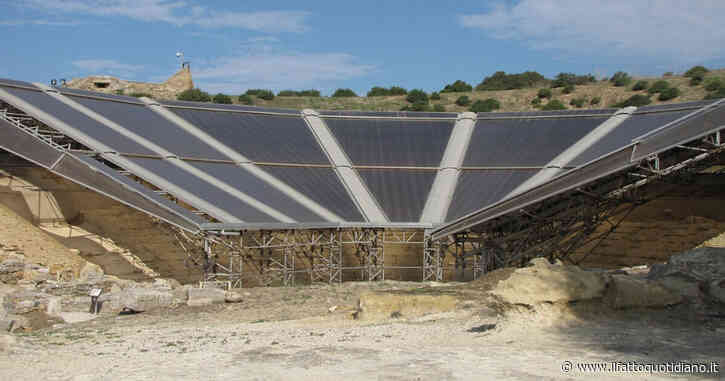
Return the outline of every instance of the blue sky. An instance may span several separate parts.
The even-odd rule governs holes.
[[[296,89],[317,88],[328,94],[338,87],[348,87],[363,95],[370,87],[396,85],[433,91],[460,78],[474,85],[495,71],[519,72],[532,69],[550,77],[560,72],[590,73],[603,76],[621,69],[636,74],[660,74],[666,71],[681,71],[696,64],[725,68],[725,0],[619,0],[419,1],[263,1],[137,0],[0,0],[0,47],[0,77],[45,82],[53,78],[72,78],[96,74],[107,74],[133,80],[161,82],[180,66],[174,54],[181,49],[190,63],[196,84],[206,91],[238,94],[249,88]]]

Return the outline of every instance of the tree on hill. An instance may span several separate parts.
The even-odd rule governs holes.
[[[270,101],[274,99],[274,93],[270,90],[259,90],[255,93],[256,97],[264,100]]]
[[[351,89],[347,88],[339,88],[333,93],[332,97],[355,97],[357,96],[355,92]]]
[[[239,103],[245,105],[252,105],[255,103],[254,102],[251,96],[246,94],[243,94],[238,97],[238,99]]]
[[[197,88],[192,88],[194,89],[189,89],[182,92],[177,96],[178,100],[186,101],[207,102],[211,101],[211,98],[209,94]]]
[[[573,73],[559,73],[552,82],[551,85],[552,88],[565,87],[569,85],[584,85],[590,83],[596,82],[596,78],[591,74],[583,75],[577,75]]]
[[[648,90],[648,93],[651,94],[660,93],[665,90],[669,88],[670,86],[669,82],[664,80],[658,80],[652,84]]]
[[[622,108],[631,106],[638,107],[647,105],[651,103],[651,100],[649,96],[642,94],[636,94],[621,102],[613,104],[613,107]]]
[[[632,78],[627,73],[622,71],[618,71],[610,78],[610,82],[612,82],[615,87],[620,87],[627,86],[632,80]]]
[[[231,104],[233,103],[231,97],[227,95],[222,93],[218,93],[212,98],[213,103],[220,104]]]
[[[472,104],[469,110],[476,113],[483,112],[491,112],[500,109],[500,102],[493,98],[489,98],[484,100],[478,100]]]
[[[469,84],[461,80],[456,80],[454,83],[446,85],[443,90],[441,90],[442,93],[453,92],[471,92],[474,88]]]
[[[692,78],[697,77],[704,78],[705,74],[706,74],[710,71],[709,70],[703,66],[699,65],[698,65],[691,68],[684,73],[684,77]]]
[[[407,95],[406,100],[411,103],[422,103],[426,104],[429,102],[428,95],[421,89],[414,89],[410,91],[409,91]]]
[[[502,90],[506,90],[528,88],[541,84],[548,83],[548,80],[542,75],[536,72],[529,71],[517,74],[507,74],[503,71],[499,71],[488,77],[484,78],[484,80],[475,87],[476,91]]]
[[[454,102],[458,105],[461,106],[467,106],[471,104],[471,101],[469,97],[465,95],[461,96]]]
[[[641,80],[637,82],[636,82],[634,86],[632,87],[632,91],[638,91],[647,89],[649,83],[645,80]]]

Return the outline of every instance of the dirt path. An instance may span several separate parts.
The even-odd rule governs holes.
[[[0,378],[18,380],[202,380],[358,380],[381,379],[399,380],[564,379],[596,379],[641,380],[643,374],[561,373],[562,361],[638,361],[643,363],[682,360],[723,362],[725,350],[725,322],[721,319],[693,319],[681,310],[571,316],[562,320],[553,314],[519,314],[503,318],[492,311],[474,306],[454,312],[407,320],[397,319],[373,323],[350,320],[345,313],[328,313],[329,306],[353,301],[357,286],[345,287],[250,289],[243,304],[221,305],[205,309],[181,308],[127,316],[106,315],[92,321],[34,333],[22,337],[13,354],[0,354]],[[717,379],[725,374],[700,376],[687,375],[647,374],[645,379]]]

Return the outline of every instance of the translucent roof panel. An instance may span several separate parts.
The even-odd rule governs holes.
[[[621,148],[630,144],[633,139],[658,128],[681,117],[693,112],[695,110],[687,110],[683,111],[656,112],[646,113],[636,113],[632,115],[608,134],[571,161],[570,165],[578,166]]]
[[[178,225],[190,227],[199,225],[208,221],[186,209],[158,195],[142,185],[119,173],[102,162],[90,157],[80,155],[76,158],[83,162],[97,172],[121,185],[122,188],[127,188],[126,192],[116,193],[117,198],[127,202],[136,207],[156,216],[167,220]],[[100,187],[105,181],[98,181],[88,180],[92,183],[87,185]]]
[[[217,187],[189,173],[170,162],[172,159],[165,160],[159,159],[138,158],[128,157],[125,160],[129,160],[171,183],[181,188],[210,203],[245,222],[280,222],[267,214],[260,211],[247,204]],[[186,201],[193,205],[189,200],[183,200]],[[231,221],[221,221],[224,222],[233,222]],[[203,209],[196,205],[199,209]]]
[[[262,166],[262,169],[279,179],[298,191],[339,216],[345,221],[351,222],[366,221],[343,185],[335,172],[332,168],[316,167],[296,167],[274,166]]]
[[[452,221],[462,216],[492,204],[500,200],[529,178],[538,172],[537,170],[463,170],[460,174],[454,195],[448,211],[446,221]]]
[[[343,148],[354,165],[405,166],[422,166],[435,167],[439,166],[453,128],[455,121],[424,121],[393,119],[368,119],[326,118],[325,122]]]
[[[391,222],[418,222],[420,218],[437,171],[431,170],[381,169],[357,169],[359,173]]]
[[[219,160],[232,160],[220,153],[215,149],[143,105],[138,105],[71,96],[70,98],[78,102],[127,129],[145,138],[178,156],[183,157]]]
[[[1,147],[26,159],[32,161],[45,167],[50,168],[62,154],[62,153],[45,143],[3,120],[0,120],[0,147]]]
[[[331,164],[301,116],[275,116],[267,115],[196,110],[177,108],[168,109],[221,142],[254,162],[321,164]]]
[[[172,100],[162,100],[160,103],[167,106],[179,108],[204,109],[209,109],[247,112],[252,113],[267,113],[295,115],[301,115],[301,111],[294,109],[275,108],[251,106],[232,104],[223,104],[195,102]]]
[[[463,165],[470,167],[505,167],[528,166],[544,166],[561,153],[599,125],[608,119],[608,114],[601,117],[556,118],[534,118],[520,119],[478,120],[475,126]]]
[[[76,129],[106,145],[117,152],[126,153],[152,155],[156,154],[128,138],[92,119],[59,101],[42,92],[8,87],[5,87],[4,90],[22,99],[45,112],[64,122],[72,128]],[[74,131],[60,131],[72,137]],[[100,147],[89,146],[89,148],[100,151]],[[60,127],[50,124],[52,128],[60,129]],[[31,110],[22,110],[30,114]]]
[[[257,200],[281,212],[291,218],[299,222],[320,222],[325,220],[285,194],[276,188],[261,180],[245,169],[235,164],[226,164],[191,161],[187,161],[187,163],[222,181]]]

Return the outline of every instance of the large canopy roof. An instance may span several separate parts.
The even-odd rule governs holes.
[[[0,115],[0,146],[45,168],[187,230],[299,228],[321,226],[395,226],[431,228],[439,235],[451,234],[534,199],[538,199],[636,163],[651,154],[712,131],[725,117],[720,102],[708,101],[624,109],[515,113],[410,113],[292,110],[140,99],[0,79],[0,98],[6,106]],[[83,149],[59,145],[53,135],[68,138],[82,145]],[[27,116],[42,123],[43,128],[22,122]]]

